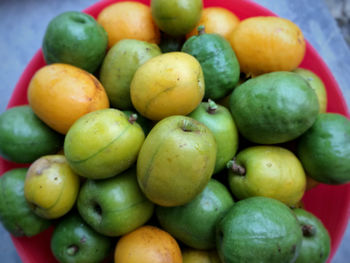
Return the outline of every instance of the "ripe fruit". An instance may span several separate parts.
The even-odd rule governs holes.
[[[306,186],[306,175],[300,162],[293,153],[288,150],[281,147],[273,146],[254,146],[246,148],[237,155],[234,160],[230,162],[229,175],[229,184],[233,193],[237,198],[242,199],[254,196],[263,196],[276,199],[290,206],[296,205],[302,199]]]
[[[26,236],[28,237],[35,236],[49,227],[51,223],[49,221],[38,216],[31,210],[24,196],[24,185],[27,169],[25,168],[17,168],[4,173],[0,178],[0,221],[8,232],[15,236]]]
[[[300,137],[298,144],[297,154],[303,165],[308,176],[312,177],[316,181],[328,184],[342,184],[350,181],[350,121],[345,117],[339,114],[331,113],[324,113],[319,114],[313,126]]]
[[[60,217],[67,213],[74,205],[79,192],[79,179],[78,175],[74,173],[67,163],[66,158],[62,155],[48,155],[40,158],[31,164],[27,173],[24,186],[24,191],[25,197],[33,211],[38,215],[45,218],[51,219]]]
[[[284,262],[294,262],[300,250],[302,239],[302,233],[298,222],[292,211],[284,204],[274,199],[263,197],[253,197],[237,202],[217,224],[217,247],[220,258],[224,263],[248,262],[252,263],[261,262],[277,263]]]
[[[198,61],[192,56],[182,52],[172,52],[157,56],[149,60],[137,70],[132,81],[130,89],[132,103],[138,112],[147,118],[154,120],[159,120],[172,115],[186,115],[195,109],[201,101],[204,95],[204,81],[202,69]]]
[[[231,36],[230,41],[239,61],[241,69],[246,74],[255,76],[261,74],[276,71],[288,71],[293,70],[298,67],[304,57],[305,51],[305,41],[302,33],[299,27],[289,20],[278,17],[253,17],[241,21]]]
[[[132,118],[128,119],[124,113],[116,109],[104,109],[87,114],[78,120],[67,133],[64,144],[64,153],[71,167],[81,176],[92,179],[100,179],[112,177],[128,169],[135,161],[145,136],[143,130]]]
[[[186,248],[182,253],[183,259],[183,263],[221,263],[220,259],[216,251],[216,250],[205,251],[203,250],[198,250]]]
[[[108,48],[110,48],[119,41],[123,39],[135,39],[152,43],[159,43],[160,33],[152,18],[150,7],[138,2],[125,1],[112,4],[103,9],[98,16],[97,21],[106,31],[108,35]]]
[[[74,11],[65,12],[53,18],[47,26],[42,46],[43,53],[47,64],[60,63],[70,64],[83,69],[91,73],[95,72],[101,63],[105,55],[108,41],[108,37],[106,31],[98,24],[94,18],[87,14]]]
[[[164,32],[170,35],[175,36],[179,36],[184,35],[192,30],[200,19],[201,14],[203,6],[202,0],[151,0],[151,7],[152,15],[158,27]]]
[[[135,169],[130,169],[122,174],[105,180],[87,180],[82,187],[79,195],[77,204],[79,212],[82,217],[93,229],[102,234],[109,236],[119,236],[129,232],[144,224],[152,215],[154,206],[143,194],[140,189],[137,182]]]
[[[201,17],[199,21],[192,31],[186,35],[187,39],[194,35],[198,35],[198,29],[197,31],[198,26],[202,25],[205,27],[206,33],[213,33],[218,34],[228,40],[240,21],[238,17],[226,8],[220,7],[209,7],[203,9]]]
[[[36,116],[28,105],[23,106],[18,106],[7,110],[0,115],[0,153],[2,157],[17,163],[30,163],[44,155],[56,153],[63,145],[63,136],[62,136],[51,129]]]
[[[295,139],[311,127],[316,119],[319,112],[318,100],[315,92],[311,89],[306,81],[296,73],[288,72],[273,72],[250,79],[234,89],[230,99],[230,109],[239,131],[244,137],[253,142],[263,144],[273,144],[286,142]]]
[[[109,99],[112,106],[121,110],[132,109],[132,104],[130,96],[130,84],[135,73],[139,66],[143,64],[151,58],[161,54],[159,47],[155,44],[151,44],[147,42],[130,39],[126,39],[120,41],[109,50],[103,62],[100,73],[100,80],[106,91]]]
[[[156,227],[150,226],[143,226],[124,236],[118,241],[115,251],[114,260],[115,263],[134,263],[138,262],[147,263],[182,263],[181,251],[175,239],[166,232]]]
[[[79,68],[66,64],[51,64],[38,70],[32,78],[28,88],[28,101],[34,112],[40,119],[53,129],[65,135],[68,130],[75,121],[86,113],[109,107],[108,99],[104,89],[98,80],[94,76]]]
[[[208,182],[214,170],[216,155],[216,144],[214,136],[206,126],[191,118],[183,116],[171,116],[157,123],[148,135],[140,151],[137,162],[137,175],[139,184],[142,190],[151,201],[162,206],[175,206],[182,205],[190,201],[198,194],[202,191]]]

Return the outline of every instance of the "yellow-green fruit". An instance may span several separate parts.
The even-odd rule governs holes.
[[[306,176],[301,163],[294,154],[290,151],[281,147],[273,146],[254,146],[245,149],[239,153],[229,166],[229,185],[234,195],[238,198],[243,199],[255,196],[262,196],[276,199],[292,207],[299,202],[303,196],[306,186]]]
[[[187,248],[189,249],[185,249],[182,253],[183,261],[183,263],[221,263],[220,259],[216,251],[214,250],[207,251],[205,250],[199,250],[193,249]]]
[[[140,151],[137,162],[137,175],[139,184],[142,190],[151,201],[162,206],[175,206],[182,205],[190,201],[198,194],[202,191],[210,179],[214,169],[216,157],[216,144],[214,136],[208,128],[199,122],[191,118],[183,116],[171,116],[157,123],[148,135]]]
[[[63,155],[50,155],[41,157],[30,166],[26,176],[24,187],[24,194],[26,199],[33,210],[39,216],[50,219],[61,217],[71,209],[75,203],[79,189],[79,176],[73,172],[66,159]]]

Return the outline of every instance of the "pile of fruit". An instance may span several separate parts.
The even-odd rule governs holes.
[[[82,12],[66,12],[54,18],[48,25],[43,41],[42,51],[47,64],[34,74],[27,89],[29,105],[15,106],[0,115],[0,154],[5,159],[28,167],[9,170],[0,177],[0,219],[6,229],[14,236],[34,236],[54,225],[50,251],[59,262],[105,262],[110,260],[116,263],[273,262],[326,262],[330,251],[330,236],[321,221],[303,208],[301,200],[307,190],[320,184],[344,184],[350,181],[350,121],[342,115],[327,112],[327,95],[323,81],[310,70],[298,68],[305,55],[305,41],[299,27],[287,19],[275,17],[253,17],[241,21],[230,11],[221,7],[203,8],[202,0],[152,0],[150,7],[137,2],[119,2],[105,6],[96,19]]]

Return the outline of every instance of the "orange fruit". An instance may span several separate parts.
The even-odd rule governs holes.
[[[230,36],[229,40],[236,54],[243,72],[253,76],[274,71],[291,71],[298,67],[304,57],[305,51],[305,42],[302,32],[298,26],[291,21],[280,17],[254,17],[242,20]]]
[[[109,102],[105,90],[98,80],[91,74],[81,69],[71,65],[65,64],[52,64],[42,68],[37,71],[31,80],[28,89],[28,101],[34,112],[40,119],[53,129],[63,134],[66,134],[71,125],[79,118],[85,114],[93,111],[109,107]]]
[[[203,9],[201,17],[195,28],[191,32],[186,35],[187,38],[198,34],[197,28],[201,25],[205,25],[205,33],[216,33],[220,35],[228,40],[234,29],[236,28],[240,21],[239,18],[227,9],[220,7],[209,7],[204,9]]]
[[[122,39],[135,39],[153,43],[159,43],[160,39],[160,33],[158,28],[154,22],[151,13],[150,7],[140,3],[126,1],[124,2],[120,2],[110,5],[103,9],[98,16],[97,21],[104,28],[108,35],[108,46],[109,48]]]
[[[182,263],[182,255],[179,246],[174,238],[166,232],[156,227],[150,226],[143,226],[123,236],[118,242],[115,250],[114,259],[114,263]]]
[[[200,103],[204,95],[204,79],[202,70],[198,61],[192,56],[186,53],[180,52],[170,52],[152,58],[137,69],[131,83],[130,89],[131,101],[137,111],[142,115],[152,120],[160,120],[166,117],[174,115],[186,115],[193,111]]]

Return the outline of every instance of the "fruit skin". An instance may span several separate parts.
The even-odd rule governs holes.
[[[195,26],[200,19],[203,6],[202,0],[151,0],[151,8],[152,16],[155,22],[160,29],[164,32],[172,36],[180,36],[190,32]]]
[[[173,236],[187,245],[193,248],[202,249],[211,249],[215,248],[215,226],[217,221],[231,208],[234,203],[230,193],[224,185],[213,179],[211,179],[203,191],[199,194],[191,201],[183,206],[169,207],[156,206],[156,215],[163,229],[168,232]]]
[[[304,57],[306,46],[302,32],[298,26],[289,20],[278,17],[252,17],[241,21],[231,35],[230,40],[231,45],[235,52],[239,61],[241,67],[241,71],[249,75],[255,76],[261,74],[276,71],[291,71],[298,67]]]
[[[148,42],[131,39],[125,39],[120,41],[111,48],[104,59],[103,62],[100,73],[100,80],[107,93],[111,106],[123,110],[131,109],[133,108],[130,96],[130,85],[137,68],[151,58],[161,54],[159,47],[155,44],[148,43]]]
[[[215,250],[207,251],[191,249],[187,248],[182,253],[183,259],[183,263],[221,263],[220,259],[216,251]]]
[[[190,201],[198,194],[202,191],[210,179],[214,169],[216,157],[216,144],[214,136],[206,126],[191,118],[183,116],[172,116],[162,120],[156,124],[147,137],[140,151],[137,162],[137,175],[139,184],[142,190],[149,199],[156,204],[163,206],[177,206],[182,205]]]
[[[18,106],[7,110],[0,115],[0,153],[3,158],[18,163],[30,163],[34,161],[38,158],[44,155],[56,153],[63,145],[63,136],[62,136],[51,129],[37,117],[29,106],[25,105],[26,106]]]
[[[101,63],[105,55],[108,41],[108,37],[106,32],[102,26],[98,24],[92,16],[81,12],[71,11],[60,14],[51,20],[46,29],[43,41],[42,48],[45,60],[47,64],[58,63],[63,63],[70,64],[83,69],[91,73],[95,72]]]
[[[144,133],[140,126],[135,122],[131,123],[123,112],[116,109],[104,109],[87,114],[82,117],[71,127],[66,136],[64,144],[64,153],[72,169],[82,176],[91,179],[102,179],[114,176],[128,169],[135,161],[145,137]]]
[[[339,114],[333,113],[321,113],[317,118],[312,127],[298,139],[297,155],[302,163],[307,174],[309,176],[316,180],[316,181],[328,184],[343,184],[350,181],[350,121],[345,117]]]
[[[218,34],[228,40],[233,32],[240,22],[239,18],[237,16],[227,9],[222,7],[209,7],[203,9],[201,17],[199,21],[192,31],[186,35],[187,39],[194,35],[198,35],[197,26],[204,25],[207,33],[214,33]]]
[[[261,262],[277,263],[284,262],[294,262],[300,250],[302,239],[302,233],[298,222],[292,211],[284,204],[276,200],[265,197],[252,197],[238,202],[227,212],[226,216],[219,221],[216,228],[217,246],[219,256],[222,261],[226,263],[245,262],[252,262],[250,263]]]
[[[306,81],[296,73],[288,72],[272,72],[251,79],[238,86],[233,92],[230,99],[230,108],[236,124],[240,133],[247,139],[253,142],[263,144],[273,144],[286,142],[295,139],[311,127],[317,117],[319,110],[318,101],[315,92],[311,89]]]
[[[100,82],[91,74],[81,69],[71,65],[58,63],[42,67],[35,73],[30,82],[28,88],[28,98],[29,104],[32,108],[34,113],[44,122],[50,127],[60,133],[65,134],[74,122],[79,118],[85,114],[93,111],[110,107],[108,98],[104,89]]]
[[[4,173],[0,178],[0,220],[7,231],[16,236],[25,236],[30,237],[38,234],[48,228],[52,224],[47,220],[42,218],[33,213],[28,204],[24,196],[24,184],[27,168],[17,168]]]
[[[108,35],[108,48],[110,48],[119,41],[123,39],[135,39],[152,43],[159,43],[160,35],[159,29],[155,24],[152,17],[150,7],[138,2],[124,1],[109,5],[100,12],[97,18],[97,22],[103,26]]]
[[[314,73],[311,71],[306,69],[300,68],[298,68],[293,71],[301,76],[308,82],[310,86],[316,93],[318,99],[319,105],[319,113],[325,113],[327,108],[327,95],[325,86],[321,79]]]
[[[96,232],[85,223],[78,214],[72,213],[63,218],[55,228],[51,240],[51,250],[58,261],[64,263],[68,263],[72,262],[77,263],[98,263],[108,256],[112,249],[112,241],[111,239]]]
[[[115,250],[114,263],[138,263],[140,262],[145,263],[182,263],[182,255],[179,246],[174,238],[166,232],[156,227],[150,226],[143,226],[122,237],[118,242]]]
[[[188,39],[184,44],[182,48],[182,51],[190,54],[196,58],[201,65],[203,71],[205,82],[205,93],[204,98],[210,98],[214,100],[222,98],[230,92],[235,86],[238,83],[240,75],[240,67],[234,51],[232,49],[229,42],[224,38],[217,34],[207,34],[204,32],[205,28],[199,27],[198,30],[200,32],[198,36],[194,36]]]
[[[330,251],[330,237],[328,232],[320,220],[312,214],[308,212],[303,209],[293,209],[294,212],[300,224],[303,234],[302,245],[299,254],[297,258],[296,263],[307,263],[311,262],[316,263],[323,263],[327,261]]]
[[[171,52],[154,57],[141,66],[137,70],[132,81],[130,89],[132,103],[137,111],[144,116],[152,120],[159,120],[172,115],[186,115],[193,111],[200,103],[204,95],[205,87],[203,73],[199,62],[191,55],[181,52]]]
[[[79,176],[73,172],[71,168],[70,168],[66,159],[63,155],[47,155],[49,156],[44,156],[35,161],[29,168],[25,179],[24,190],[24,194],[27,201],[34,212],[41,217],[51,219],[60,217],[67,213],[74,206],[79,190]]]
[[[137,116],[136,122],[138,123],[144,132],[145,136],[147,136],[149,132],[150,132],[154,125],[154,123],[148,119],[139,114],[136,113],[136,111],[129,111],[127,110],[122,112],[129,118],[134,114],[138,115]]]
[[[276,199],[284,203],[289,206],[294,206],[302,199],[306,186],[306,176],[303,168],[300,162],[294,154],[290,151],[281,147],[273,146],[254,146],[246,148],[237,155],[234,160],[235,164],[242,166],[245,170],[245,174],[242,175],[229,169],[228,175],[230,188],[233,193],[238,199],[242,199],[254,196],[263,196]]]
[[[238,145],[238,131],[235,124],[231,114],[225,107],[214,103],[213,101],[209,102],[203,102],[192,112],[188,116],[195,119],[203,124],[208,127],[213,134],[215,138],[217,145],[217,149],[216,162],[214,172],[214,174],[219,172],[225,167],[227,162],[234,157],[237,151]]]
[[[80,214],[85,221],[96,231],[104,235],[111,236],[118,236],[123,235],[131,231],[144,224],[153,214],[154,206],[143,194],[140,189],[137,182],[135,169],[129,169],[129,170],[115,177],[103,180],[87,180],[82,187],[78,197],[77,206]]]

